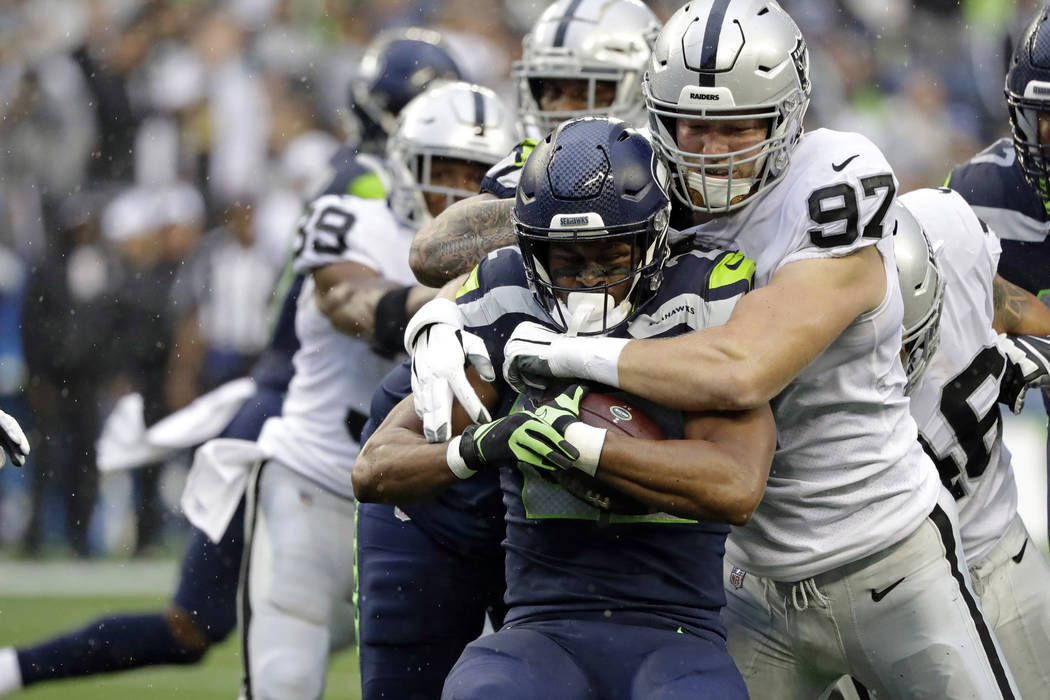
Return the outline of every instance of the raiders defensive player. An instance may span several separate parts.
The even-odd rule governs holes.
[[[778,426],[778,445],[765,497],[746,528],[735,528],[727,544],[727,621],[731,651],[754,697],[815,697],[842,672],[850,672],[875,691],[889,697],[1017,697],[1016,686],[970,584],[958,534],[954,502],[919,443],[904,391],[905,377],[899,357],[902,306],[892,248],[890,210],[897,183],[889,164],[872,143],[860,135],[821,130],[803,136],[802,121],[809,99],[808,52],[794,20],[769,0],[700,0],[678,10],[659,33],[644,86],[653,137],[675,169],[675,195],[695,212],[697,242],[737,246],[756,261],[756,291],[741,300],[727,324],[673,339],[569,338],[530,323],[519,325],[506,347],[505,376],[517,388],[548,384],[550,375],[591,379],[669,406],[690,410],[744,408],[772,399]]]
[[[396,360],[376,353],[365,341],[339,331],[317,306],[317,296],[337,284],[349,283],[357,289],[406,290],[399,298],[402,315],[411,312],[413,278],[407,264],[408,246],[418,223],[476,188],[483,174],[513,144],[510,116],[490,90],[463,83],[451,83],[430,89],[406,106],[388,146],[388,162],[395,180],[389,202],[344,196],[329,196],[316,199],[302,220],[296,248],[296,269],[309,274],[302,289],[295,325],[302,346],[294,357],[295,371],[280,416],[267,421],[257,442],[269,458],[253,473],[248,489],[246,553],[240,593],[244,641],[245,695],[250,698],[318,698],[322,695],[328,650],[352,634],[352,591],[354,504],[349,476],[372,391]]]

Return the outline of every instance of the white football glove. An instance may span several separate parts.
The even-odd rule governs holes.
[[[1007,359],[1007,369],[1001,382],[999,400],[1004,403],[1016,414],[1022,410],[1027,389],[1031,387],[1050,388],[1050,339],[1038,336],[1027,335],[1011,336],[1000,334],[997,339],[997,347]]]
[[[478,336],[463,330],[456,303],[439,297],[427,303],[409,320],[405,335],[405,348],[412,359],[411,383],[414,396],[415,411],[423,422],[424,435],[428,442],[445,442],[451,438],[451,421],[453,397],[458,400],[472,420],[480,423],[491,422],[491,417],[467,379],[465,368],[468,360],[484,381],[494,381],[495,373],[483,340]]]
[[[505,356],[503,372],[508,383],[519,392],[545,392],[555,384],[554,377],[588,380],[618,388],[618,359],[628,339],[592,336],[570,337],[549,329],[535,322],[523,322],[515,328],[504,348]]]
[[[21,467],[25,464],[26,456],[30,450],[27,438],[15,419],[4,412],[0,410],[0,445],[4,449],[0,456],[0,468],[4,465],[8,456],[14,465]]]

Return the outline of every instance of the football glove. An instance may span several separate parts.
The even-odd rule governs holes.
[[[594,476],[608,430],[584,424],[580,417],[580,405],[588,390],[577,383],[565,389],[553,399],[537,407],[534,412],[538,418],[548,423],[559,432],[578,454],[572,461],[572,467]]]
[[[523,462],[542,470],[570,469],[579,455],[578,450],[552,425],[529,411],[521,411],[482,425],[472,425],[451,443],[446,456],[451,470],[462,478],[485,469]]]
[[[1007,359],[1006,369],[1000,387],[999,401],[1005,404],[1016,414],[1022,410],[1027,389],[1031,387],[1045,388],[1050,386],[1050,338],[1029,335],[1009,336],[1002,334],[997,338],[997,347]]]
[[[512,388],[520,392],[544,392],[555,384],[551,378],[558,377],[592,380],[599,383],[618,388],[618,359],[628,339],[589,336],[583,337],[568,337],[534,322],[523,322],[516,327],[505,346],[504,376]]]
[[[479,422],[491,421],[491,417],[467,379],[465,367],[469,360],[483,380],[491,382],[495,379],[495,373],[482,338],[463,330],[456,303],[450,300],[441,298],[432,300],[423,306],[408,323],[405,335],[405,348],[412,359],[411,383],[416,413],[423,422],[424,435],[428,442],[444,442],[450,438],[453,396],[458,400],[472,420]]]
[[[4,465],[8,457],[15,466],[23,466],[30,449],[27,438],[15,419],[4,412],[0,410],[0,445],[4,449],[0,456],[0,468]]]

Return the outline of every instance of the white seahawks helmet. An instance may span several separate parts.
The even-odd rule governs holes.
[[[673,191],[684,204],[696,210],[711,213],[725,213],[746,205],[753,195],[777,183],[786,173],[792,151],[803,131],[802,121],[809,103],[810,86],[808,52],[804,38],[792,18],[774,0],[693,0],[672,15],[657,38],[643,85],[651,129],[658,146],[677,171]],[[677,146],[676,122],[677,118],[711,120],[769,118],[768,137],[753,149],[704,156],[684,151]],[[733,178],[734,167],[754,162],[752,176]]]
[[[523,57],[512,66],[518,101],[519,118],[527,128],[538,128],[544,135],[561,122],[573,118],[597,114],[616,117],[637,125],[644,115],[640,85],[660,23],[656,15],[639,0],[558,0],[545,9],[523,41]],[[544,80],[586,80],[588,84],[588,108],[583,110],[544,111],[539,104]],[[615,83],[616,88],[614,102],[608,106],[595,106],[596,85],[600,80]]]
[[[939,343],[939,326],[944,294],[945,282],[939,270],[935,254],[922,227],[915,217],[902,203],[895,202],[892,212],[896,215],[893,242],[900,287],[904,304],[904,311],[901,355],[907,377],[909,392],[918,383]]]
[[[387,158],[392,177],[391,206],[396,216],[405,224],[419,227],[431,218],[423,195],[424,191],[445,194],[450,201],[474,195],[477,191],[470,191],[431,184],[431,166],[435,158],[457,159],[492,166],[507,155],[519,139],[513,117],[493,91],[482,86],[461,82],[452,82],[431,88],[409,102],[399,115],[397,128],[387,141]]]

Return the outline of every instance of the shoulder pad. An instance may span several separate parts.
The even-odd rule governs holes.
[[[365,199],[348,195],[335,195],[329,194],[319,197],[310,203],[300,219],[295,239],[294,256],[294,267],[296,272],[303,273],[332,263],[357,259],[354,249],[353,234],[364,222],[370,230],[396,230],[397,225],[383,200]]]
[[[489,169],[483,178],[479,192],[491,194],[499,198],[507,198],[514,197],[522,168],[529,155],[538,143],[537,139],[525,139],[520,143],[504,158]]]

